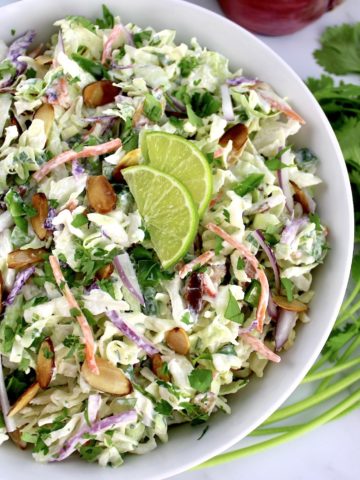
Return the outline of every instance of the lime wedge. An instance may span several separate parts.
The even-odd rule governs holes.
[[[191,142],[179,136],[159,131],[153,131],[147,133],[143,140],[144,144],[143,150],[143,154],[151,166],[174,177],[184,185],[189,191],[198,210],[199,216],[202,216],[210,201],[212,193],[212,176],[210,168],[206,158],[200,150]]]
[[[148,166],[141,165],[125,168],[122,173],[128,185],[147,228],[154,248],[164,269],[169,268],[185,255],[194,240],[198,227],[198,216],[196,207],[187,189],[173,177]]]

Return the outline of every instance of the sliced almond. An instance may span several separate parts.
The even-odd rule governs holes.
[[[141,149],[137,148],[126,153],[121,159],[114,169],[112,173],[112,177],[117,183],[121,183],[123,181],[122,170],[123,169],[131,166],[138,165],[141,157]]]
[[[36,368],[36,377],[37,381],[42,389],[46,389],[50,384],[55,366],[55,354],[54,350],[53,343],[50,337],[47,337],[42,343],[39,350],[37,357]]]
[[[51,129],[54,121],[54,109],[52,105],[47,103],[43,103],[35,113],[34,118],[35,119],[39,119],[43,120],[46,137],[48,138]]]
[[[109,212],[115,208],[117,199],[116,193],[110,183],[104,175],[100,175],[98,176],[89,176],[87,182],[87,198],[90,205],[97,213],[104,214]]]
[[[24,250],[18,249],[13,251],[8,254],[7,259],[8,268],[17,269],[22,269],[34,264],[44,261],[45,255],[47,252],[44,248],[40,248],[36,249],[29,248]]]
[[[106,265],[98,270],[96,273],[96,278],[100,280],[106,279],[107,278],[111,276],[114,270],[114,267],[112,263]]]
[[[154,374],[160,379],[166,382],[170,382],[170,378],[169,374],[165,373],[164,372],[164,368],[163,368],[165,364],[162,359],[160,354],[158,353],[154,355],[153,355],[151,359],[151,368]]]
[[[4,289],[4,283],[1,271],[0,272],[0,315],[2,311],[2,305]]]
[[[287,310],[297,312],[304,312],[308,310],[308,306],[305,304],[295,299],[290,302],[291,301],[288,301],[286,297],[280,296],[272,296],[274,303],[285,310]]]
[[[44,65],[51,64],[53,60],[52,57],[45,55],[38,55],[35,59],[36,63],[42,66]]]
[[[9,418],[17,414],[33,400],[39,391],[40,390],[40,386],[38,382],[35,382],[35,383],[28,387],[23,394],[19,397],[15,403],[11,408],[8,414]]]
[[[48,234],[48,231],[44,228],[44,223],[48,215],[49,206],[48,205],[48,201],[44,193],[35,193],[32,198],[32,203],[33,207],[38,211],[37,216],[31,217],[30,221],[33,229],[39,238],[40,240],[44,240]]]
[[[176,327],[166,333],[165,336],[166,342],[169,347],[170,348],[177,353],[181,355],[185,355],[189,352],[190,348],[190,342],[187,334],[185,330],[180,327]]]
[[[16,430],[12,432],[8,432],[8,434],[13,443],[21,449],[24,450],[27,448],[27,443],[22,440],[21,437],[21,433],[19,429],[16,429]]]
[[[87,362],[84,362],[81,369],[82,374],[85,379],[94,389],[117,396],[123,396],[132,392],[132,385],[121,369],[116,367],[108,361],[99,357],[96,357],[96,361],[99,371],[99,375],[92,373],[88,366]]]
[[[248,128],[243,124],[240,123],[233,126],[226,131],[222,136],[219,141],[219,142],[222,147],[226,147],[226,146],[231,139],[233,143],[233,149],[238,151],[243,147],[248,139]]]
[[[121,92],[120,88],[113,85],[113,83],[109,80],[101,80],[92,83],[86,86],[83,91],[83,96],[84,104],[88,107],[96,108],[96,107],[105,105],[114,101],[115,97]]]
[[[302,207],[305,214],[306,213],[307,214],[311,212],[311,211],[307,195],[305,193],[295,182],[291,181],[290,182],[294,190],[294,200],[301,204]]]

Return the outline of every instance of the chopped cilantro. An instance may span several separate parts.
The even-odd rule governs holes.
[[[181,321],[187,325],[190,325],[192,323],[191,320],[190,311],[189,313],[188,311],[184,313],[181,319]]]
[[[322,229],[320,221],[320,217],[319,216],[317,213],[310,213],[309,216],[310,221],[315,224],[315,227],[317,231],[321,231]]]
[[[211,115],[212,114],[217,113],[221,105],[220,99],[216,97],[208,91],[203,92],[196,92],[192,95],[191,100],[191,106],[194,113],[199,117],[203,118]]]
[[[97,25],[102,29],[112,29],[114,26],[114,17],[113,15],[106,5],[102,4],[102,10],[103,18],[101,19],[97,19],[96,21],[96,25]]]
[[[258,305],[259,299],[261,292],[261,286],[259,282],[259,281],[254,279],[251,283],[245,294],[244,300],[253,307],[255,307]]]
[[[173,408],[170,403],[163,399],[156,403],[155,407],[155,411],[163,415],[167,416],[171,415]]]
[[[230,213],[227,209],[223,209],[223,215],[226,221],[230,223]]]
[[[186,106],[187,115],[189,120],[191,124],[197,127],[201,127],[203,125],[203,121],[199,117],[194,111],[190,103],[187,103]]]
[[[78,228],[88,223],[88,219],[86,215],[83,214],[79,214],[75,216],[71,224],[73,227]]]
[[[105,78],[108,79],[109,77],[108,73],[104,66],[100,62],[96,62],[78,54],[79,53],[73,53],[71,56],[72,60],[78,63],[79,66],[85,71],[89,73],[98,80]]]
[[[136,47],[137,48],[141,48],[145,43],[149,41],[152,35],[152,31],[150,30],[143,30],[139,32],[138,32],[133,35],[133,40]]]
[[[242,197],[251,192],[255,189],[262,183],[264,178],[264,174],[258,174],[254,173],[249,175],[248,175],[243,181],[234,187],[234,190],[236,194]]]
[[[281,278],[281,283],[286,293],[287,300],[290,302],[293,300],[293,291],[294,285],[292,281],[291,283],[291,280],[287,278]]]
[[[162,115],[162,109],[161,104],[154,96],[149,93],[147,93],[145,97],[143,108],[145,116],[154,122],[158,122],[161,119]]]
[[[192,56],[184,56],[179,63],[180,73],[182,77],[189,77],[190,74],[194,68],[195,68],[199,65],[199,61],[196,57]]]
[[[236,351],[234,345],[229,343],[220,348],[217,352],[218,353],[226,355],[235,355],[236,357]]]
[[[227,319],[239,324],[243,324],[244,320],[244,315],[241,311],[240,307],[237,300],[235,298],[230,290],[229,291],[228,303],[227,305],[224,313],[224,317]]]
[[[266,165],[269,170],[273,171],[289,167],[288,165],[284,164],[281,160],[282,155],[291,148],[291,146],[287,146],[281,150],[273,157],[266,161],[265,165]]]
[[[209,391],[211,385],[212,379],[212,374],[211,370],[198,368],[193,370],[192,371],[189,376],[189,382],[192,388],[202,393],[208,391]]]
[[[215,238],[215,246],[214,250],[216,255],[218,255],[220,254],[223,247],[223,239],[221,237],[217,236]]]
[[[84,445],[79,448],[79,452],[81,457],[85,460],[91,463],[92,462],[96,461],[99,456],[103,451],[103,449],[101,446],[97,446],[95,441],[91,440]]]
[[[36,71],[32,68],[28,68],[25,73],[27,79],[36,78]]]
[[[245,262],[243,258],[239,257],[237,263],[237,270],[244,270],[245,266]]]
[[[70,309],[70,313],[73,317],[77,317],[81,316],[81,311],[77,308],[72,308]]]

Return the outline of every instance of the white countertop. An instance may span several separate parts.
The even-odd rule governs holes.
[[[217,467],[183,474],[176,476],[173,480],[237,480],[241,478],[255,480],[262,480],[267,477],[272,480],[358,480],[360,476],[359,450],[360,440],[360,409],[345,417],[322,427],[305,436],[286,444],[253,456]],[[325,26],[347,22],[360,21],[360,0],[345,0],[344,4],[301,31],[292,35],[283,37],[259,37],[288,62],[303,79],[309,76],[319,76],[322,72],[313,59],[311,53],[318,45],[317,40]],[[221,10],[215,0],[186,0],[217,12],[221,14]],[[15,0],[0,0],[0,6],[10,3]],[[238,448],[247,444],[247,440],[243,440],[234,448]]]

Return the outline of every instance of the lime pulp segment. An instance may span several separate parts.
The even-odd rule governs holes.
[[[210,201],[212,193],[212,176],[210,167],[204,154],[191,142],[177,135],[171,134],[164,132],[153,131],[147,133],[144,139],[144,143],[146,143],[146,156],[151,166],[174,177],[188,189],[198,210],[199,216],[202,216]]]
[[[125,168],[122,173],[135,200],[138,210],[143,218],[154,248],[164,268],[169,268],[185,255],[194,240],[198,227],[198,216],[196,207],[187,189],[177,180],[173,177],[148,166],[142,165]]]

